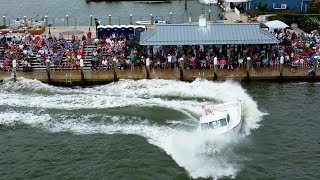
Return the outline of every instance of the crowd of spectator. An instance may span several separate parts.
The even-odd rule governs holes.
[[[249,46],[243,45],[213,46],[205,46],[201,45],[195,46],[161,46],[148,48],[139,46],[135,47],[129,47],[125,36],[112,33],[109,37],[105,36],[99,39],[91,40],[91,31],[85,36],[80,37],[72,35],[71,40],[66,40],[62,33],[57,36],[45,35],[33,37],[29,36],[21,37],[20,35],[12,37],[10,41],[2,38],[0,42],[0,67],[3,71],[11,69],[13,59],[17,60],[17,67],[23,67],[24,70],[30,70],[34,64],[41,65],[45,65],[45,61],[49,60],[51,67],[55,70],[77,70],[80,66],[80,60],[84,55],[84,47],[85,43],[93,45],[89,54],[86,54],[86,58],[91,58],[91,70],[105,70],[112,69],[115,61],[118,69],[141,67],[145,66],[147,57],[150,64],[150,68],[177,68],[181,67],[179,59],[183,58],[185,68],[208,68],[212,69],[214,66],[214,59],[217,58],[217,62],[220,69],[246,68],[248,56],[252,61],[252,66],[258,68],[262,67],[273,68],[280,68],[280,57],[283,56],[286,64],[291,65],[292,69],[299,67],[303,68],[312,66],[316,56],[320,56],[320,40],[319,31],[314,31],[311,33],[302,33],[298,34],[288,30],[281,29],[273,32],[274,36],[281,42],[277,45],[259,45]]]
[[[55,70],[70,69],[75,69],[79,68],[80,62],[81,57],[82,59],[84,42],[86,41],[86,37],[84,35],[81,39],[76,36],[72,36],[70,41],[67,41],[64,37],[62,33],[57,36],[45,35],[33,37],[28,35],[22,38],[21,35],[13,36],[9,40],[5,36],[1,38],[0,45],[1,48],[0,53],[0,66],[3,71],[12,69],[12,62],[15,58],[16,62],[17,68],[21,67],[25,70],[27,69],[31,69],[33,64],[41,65],[45,65],[45,61],[48,60]]]

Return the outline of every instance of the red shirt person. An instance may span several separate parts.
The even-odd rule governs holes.
[[[91,31],[90,30],[87,34],[87,38],[90,39],[91,39],[92,35]]]

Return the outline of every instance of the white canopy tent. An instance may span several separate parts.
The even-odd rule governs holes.
[[[236,3],[248,2],[250,0],[226,0],[224,1],[231,3],[229,2]]]
[[[265,25],[272,29],[278,29],[289,28],[289,26],[283,22],[278,20],[272,20],[274,21],[270,21],[266,23],[265,24]]]

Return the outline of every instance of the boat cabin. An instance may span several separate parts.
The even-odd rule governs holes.
[[[226,111],[222,111],[224,112],[220,112],[213,114],[207,115],[200,118],[200,122],[201,130],[209,130],[216,129],[220,128],[227,127],[230,122],[230,117],[228,112]]]

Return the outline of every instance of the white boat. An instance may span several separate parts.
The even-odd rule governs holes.
[[[198,131],[209,133],[214,136],[223,134],[231,132],[233,133],[237,133],[240,131],[242,123],[242,109],[241,100],[236,100],[238,101],[229,102],[216,105],[210,108],[210,113],[201,117],[199,123]]]
[[[199,0],[199,2],[207,5],[216,4],[218,3],[218,0]]]
[[[140,25],[151,25],[151,21],[136,21],[135,24]],[[168,22],[164,21],[159,21],[158,20],[158,24],[165,24]],[[157,23],[153,22],[154,25],[157,24]]]

